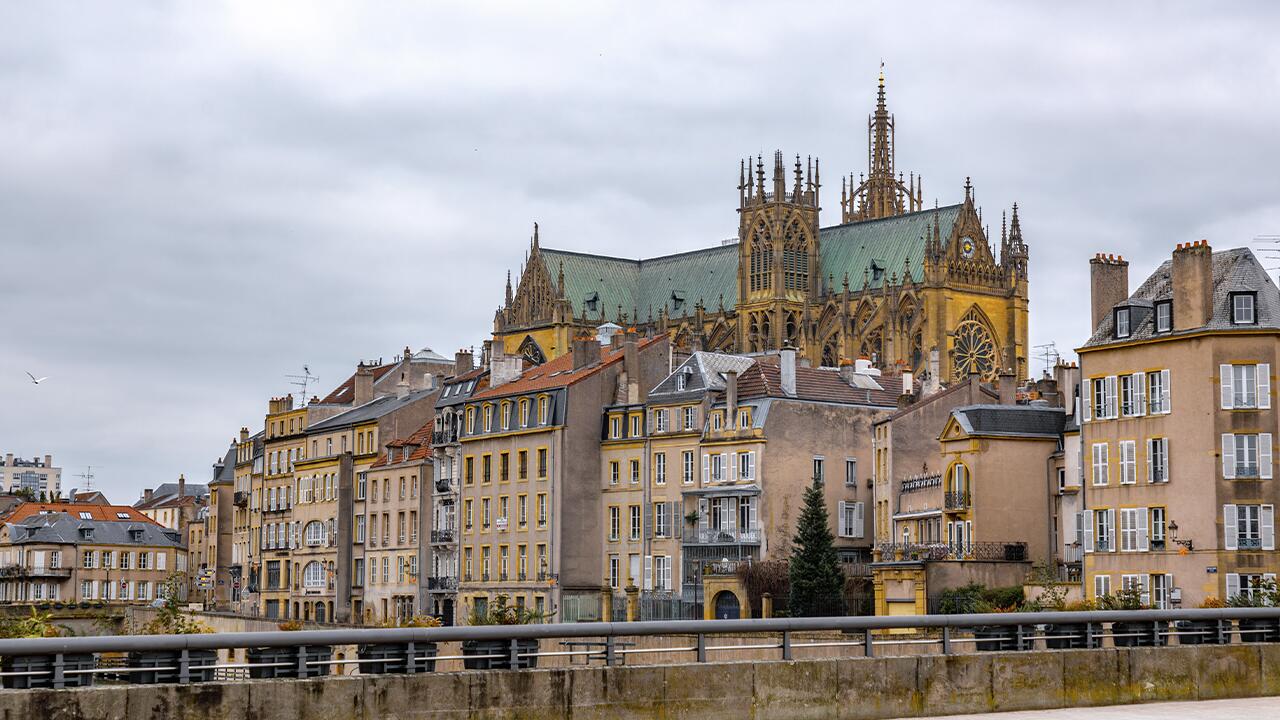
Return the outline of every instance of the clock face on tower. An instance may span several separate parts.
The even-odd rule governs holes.
[[[975,245],[973,239],[968,236],[963,236],[960,241],[960,246],[961,254],[964,259],[972,259],[975,251]]]

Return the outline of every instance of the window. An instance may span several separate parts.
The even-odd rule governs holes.
[[[304,533],[305,535],[305,541],[308,546],[320,546],[326,544],[326,536],[325,527],[323,523],[319,521],[310,521],[305,527]]]
[[[490,432],[492,428],[493,410],[493,406],[487,404],[482,407],[482,419],[483,431],[486,433]]]
[[[1277,579],[1275,573],[1253,574],[1245,574],[1227,573],[1226,578],[1226,597],[1230,599],[1239,596],[1253,599],[1259,593],[1263,590],[1263,582],[1269,580],[1273,582]]]
[[[326,574],[323,564],[317,561],[312,561],[305,566],[303,576],[303,586],[306,588],[324,588],[326,584]]]
[[[845,464],[846,473],[845,474],[845,487],[857,487],[857,459],[846,459]]]
[[[670,591],[672,587],[671,582],[671,557],[664,555],[655,555],[653,558],[653,586],[655,590],[662,591]]]
[[[1115,549],[1115,509],[1097,510],[1093,513],[1096,519],[1096,537],[1095,546],[1098,552],[1109,552]]]
[[[688,371],[682,370],[676,374],[676,391],[681,392],[686,391],[687,385]]]
[[[1130,320],[1131,308],[1120,308],[1115,311],[1115,338],[1127,338],[1131,335]]]
[[[708,454],[710,466],[710,481],[715,482],[719,482],[725,480],[724,471],[724,454]]]
[[[500,429],[504,431],[509,430],[510,428],[511,403],[504,401],[500,406],[500,414],[499,419],[500,425]]]
[[[489,528],[491,523],[491,498],[485,496],[481,501],[481,520],[482,528],[485,529]]]
[[[474,456],[466,456],[464,459],[464,480],[465,484],[470,485],[474,483]]]
[[[745,452],[741,452],[737,454],[737,476],[739,480],[748,481],[754,479],[754,451],[749,451]]]
[[[1117,417],[1117,376],[1107,376],[1092,379],[1088,381],[1092,391],[1088,397],[1090,407],[1086,409],[1086,418],[1091,410],[1094,419],[1112,419]]]
[[[1245,478],[1271,479],[1272,475],[1272,437],[1270,433],[1254,434],[1229,434],[1222,434],[1221,452],[1222,456],[1222,471],[1224,479]]]
[[[653,418],[654,432],[660,433],[667,432],[668,428],[668,409],[658,409],[653,412]]]
[[[1125,552],[1148,551],[1148,514],[1146,508],[1122,508],[1120,512],[1120,550]]]
[[[609,532],[608,539],[611,541],[616,541],[620,539],[620,506],[611,506],[608,508],[609,516]]]
[[[654,456],[654,483],[657,485],[664,485],[666,482],[666,453],[656,453]]]
[[[629,508],[629,534],[630,540],[635,541],[640,540],[642,529],[642,514],[640,505],[631,505]]]
[[[1101,598],[1110,594],[1110,576],[1106,575],[1094,575],[1094,598]]]
[[[548,474],[548,452],[546,448],[539,448],[537,451],[538,477],[540,479],[545,479]]]
[[[483,483],[487,484],[492,481],[492,457],[489,453],[481,456],[481,478]]]
[[[1146,376],[1143,372],[1119,376],[1120,388],[1121,415],[1128,417],[1144,415],[1146,408],[1144,381]]]
[[[547,497],[546,493],[539,493],[537,496],[537,524],[539,528],[545,528],[547,524]]]
[[[612,439],[617,439],[622,437],[622,420],[620,416],[610,416],[609,433],[609,437]]]
[[[631,484],[638,484],[641,479],[641,462],[637,459],[632,459],[629,464],[630,466],[630,480]]]
[[[657,502],[652,504],[653,512],[653,524],[655,537],[663,538],[668,536],[667,522],[668,518],[668,505],[664,502]]]
[[[619,461],[609,461],[609,481],[610,485],[618,485],[620,478],[620,465]]]
[[[499,473],[499,479],[501,482],[505,482],[509,481],[510,457],[508,452],[503,452],[500,454]]]
[[[528,478],[528,450],[522,449],[517,451],[517,465],[518,479],[525,480]]]
[[[538,420],[539,424],[543,425],[547,424],[549,418],[548,414],[549,406],[549,397],[543,396],[538,398]]]
[[[94,568],[96,555],[94,551],[91,550],[83,552],[82,568]]]
[[[630,416],[630,428],[629,437],[638,437],[642,436],[642,417],[638,414],[634,414]]]
[[[1224,548],[1228,550],[1275,550],[1274,525],[1274,505],[1240,505],[1226,504],[1224,508]]]
[[[1169,370],[1160,370],[1147,373],[1147,390],[1148,410],[1150,414],[1167,414],[1170,409],[1169,384]]]
[[[527,495],[525,494],[521,494],[517,496],[517,517],[518,525],[522,528],[526,526],[528,518]]]
[[[820,456],[815,456],[813,459],[812,469],[813,467],[813,480],[821,485],[825,482],[824,473],[824,458]]]
[[[694,480],[694,453],[691,451],[682,451],[682,466],[683,464],[682,481],[685,484],[692,484]]]
[[[1109,467],[1108,450],[1109,446],[1105,443],[1096,443],[1092,445],[1092,465],[1093,485],[1098,486],[1108,485],[1109,480]]]
[[[1131,440],[1119,441],[1120,461],[1120,484],[1136,484],[1136,442]]]
[[[682,408],[683,430],[694,430],[696,426],[696,411],[695,407],[690,406]]]
[[[608,559],[609,569],[609,584],[611,588],[617,589],[619,586],[620,562],[619,556],[615,554],[611,554]]]
[[[1220,366],[1221,409],[1252,409],[1256,408],[1267,409],[1271,408],[1270,393],[1270,363],[1253,365],[1232,365],[1224,364]]]
[[[1163,483],[1169,480],[1168,438],[1152,438],[1147,441],[1148,463],[1148,483]]]
[[[720,411],[715,411],[711,413],[711,429],[713,432],[720,431],[723,426],[723,413]]]
[[[362,514],[355,516],[354,522],[354,529],[355,543],[362,544],[365,542],[366,530],[366,516]]]
[[[840,501],[838,505],[838,536],[849,538],[860,538],[864,536],[864,504],[860,502]]]
[[[1249,292],[1231,293],[1232,320],[1233,324],[1253,324],[1256,322],[1255,317],[1255,297],[1254,293]]]
[[[1172,330],[1172,301],[1160,301],[1155,304],[1155,324],[1157,333],[1166,333]]]
[[[520,427],[530,427],[530,403],[526,398],[519,401],[519,407]]]
[[[474,508],[473,499],[467,497],[464,501],[464,512],[463,510],[465,528],[470,530],[473,526],[474,518]]]

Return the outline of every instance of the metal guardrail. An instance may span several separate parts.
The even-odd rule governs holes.
[[[74,677],[87,674],[126,677],[132,674],[169,672],[169,681],[183,683],[213,680],[215,670],[226,676],[260,673],[269,668],[287,668],[289,674],[271,677],[310,677],[327,674],[331,666],[354,666],[384,672],[425,672],[441,660],[488,661],[486,669],[534,667],[537,657],[584,657],[618,665],[628,656],[650,653],[685,653],[701,664],[720,651],[777,650],[783,660],[792,659],[796,648],[859,647],[868,658],[885,646],[930,645],[949,655],[962,646],[1001,651],[1031,650],[1040,640],[1052,647],[1101,647],[1105,637],[1118,646],[1159,646],[1176,637],[1180,644],[1224,644],[1232,642],[1280,642],[1280,608],[1225,608],[1215,609],[1013,613],[909,616],[884,616],[578,623],[536,625],[374,629],[338,629],[313,631],[8,639],[0,640],[0,657],[6,658],[6,668],[0,675],[9,686],[14,678],[43,678],[43,686],[58,688],[74,685]],[[146,653],[153,660],[146,664],[86,667],[85,657],[95,653]],[[219,663],[211,650],[252,649],[262,660],[244,663]],[[675,646],[636,647],[624,640],[648,636],[687,638]],[[758,643],[713,645],[708,642],[723,634],[761,635]],[[334,646],[361,646],[358,659],[332,659]],[[463,655],[437,655],[438,643],[463,641]],[[853,637],[796,639],[795,633],[834,631]],[[400,654],[367,656],[363,648],[398,646]],[[537,640],[559,640],[568,650],[542,651]],[[294,649],[285,659],[264,651],[274,648]],[[26,669],[10,669],[10,660],[27,659]],[[917,631],[904,636],[892,630]]]

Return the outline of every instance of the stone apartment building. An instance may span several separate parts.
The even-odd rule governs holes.
[[[204,571],[212,571],[210,581],[212,585],[207,591],[193,592],[190,596],[204,600],[210,609],[230,610],[233,589],[238,589],[239,576],[232,573],[232,565],[234,510],[234,476],[238,442],[232,442],[225,456],[214,464],[206,505],[202,508],[197,521],[191,525],[187,543],[189,574],[196,578]]]
[[[7,452],[0,467],[0,490],[5,490],[11,493],[21,490],[31,491],[37,498],[42,492],[48,500],[61,497],[61,468],[53,466],[51,454],[27,460]]]
[[[1090,260],[1093,336],[1078,350],[1083,378],[1081,440],[1085,465],[1084,506],[1081,523],[1086,595],[1094,597],[1135,587],[1147,603],[1157,607],[1195,607],[1208,599],[1253,593],[1262,580],[1280,571],[1273,517],[1280,492],[1274,479],[1274,446],[1277,422],[1273,389],[1280,335],[1280,293],[1254,254],[1247,247],[1214,252],[1205,240],[1181,245],[1130,295],[1127,261],[1103,254]]]
[[[0,602],[103,601],[110,603],[145,603],[161,596],[166,581],[176,574],[186,573],[186,550],[177,529],[166,528],[132,507],[94,504],[60,503],[25,503],[14,508],[0,527]],[[187,586],[179,581],[178,593],[184,593]]]
[[[507,595],[513,604],[528,606],[562,622],[599,619],[603,546],[590,540],[602,533],[602,509],[599,482],[602,409],[616,403],[623,370],[649,388],[667,374],[669,346],[665,337],[640,340],[633,335],[626,341],[603,349],[596,337],[577,337],[571,352],[521,372],[521,358],[503,354],[496,345],[490,354],[489,388],[473,394],[463,406],[461,434],[461,575],[456,612],[460,619],[485,609],[496,595]]]
[[[430,486],[433,476],[431,436],[434,426],[433,417],[411,435],[386,442],[386,451],[371,464],[363,479],[357,478],[356,500],[364,496],[364,513],[355,515],[354,541],[357,547],[364,545],[364,557],[353,560],[353,583],[363,586],[363,622],[403,622],[419,614],[422,604],[419,583],[425,548],[424,507],[429,509]]]
[[[256,502],[251,502],[256,490],[262,487],[264,464],[264,430],[251,436],[247,428],[242,427],[237,440],[234,473],[232,544],[229,573],[233,580],[230,596],[231,610],[244,614],[257,614],[262,610],[257,598],[263,580],[261,564],[256,560],[260,551],[260,532],[255,529],[255,524],[260,527],[260,511]],[[276,563],[278,577],[280,564]]]

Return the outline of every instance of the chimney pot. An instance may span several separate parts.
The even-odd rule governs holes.
[[[1110,258],[1098,258],[1090,262],[1091,298],[1091,333],[1110,313],[1112,308],[1128,297],[1128,263],[1121,260],[1117,262],[1112,255]]]
[[[1172,259],[1173,309],[1174,330],[1179,331],[1204,327],[1212,317],[1212,296],[1213,288],[1212,265],[1212,249],[1203,239],[1175,250]]]
[[[786,396],[793,397],[797,395],[796,373],[796,348],[787,346],[781,349],[780,358],[781,390]]]
[[[737,429],[738,403],[738,372],[735,370],[731,370],[726,373],[726,391],[727,427],[733,429]]]
[[[365,363],[359,363],[354,377],[353,400],[353,406],[360,406],[370,402],[373,398],[373,373],[371,367],[364,364]]]

